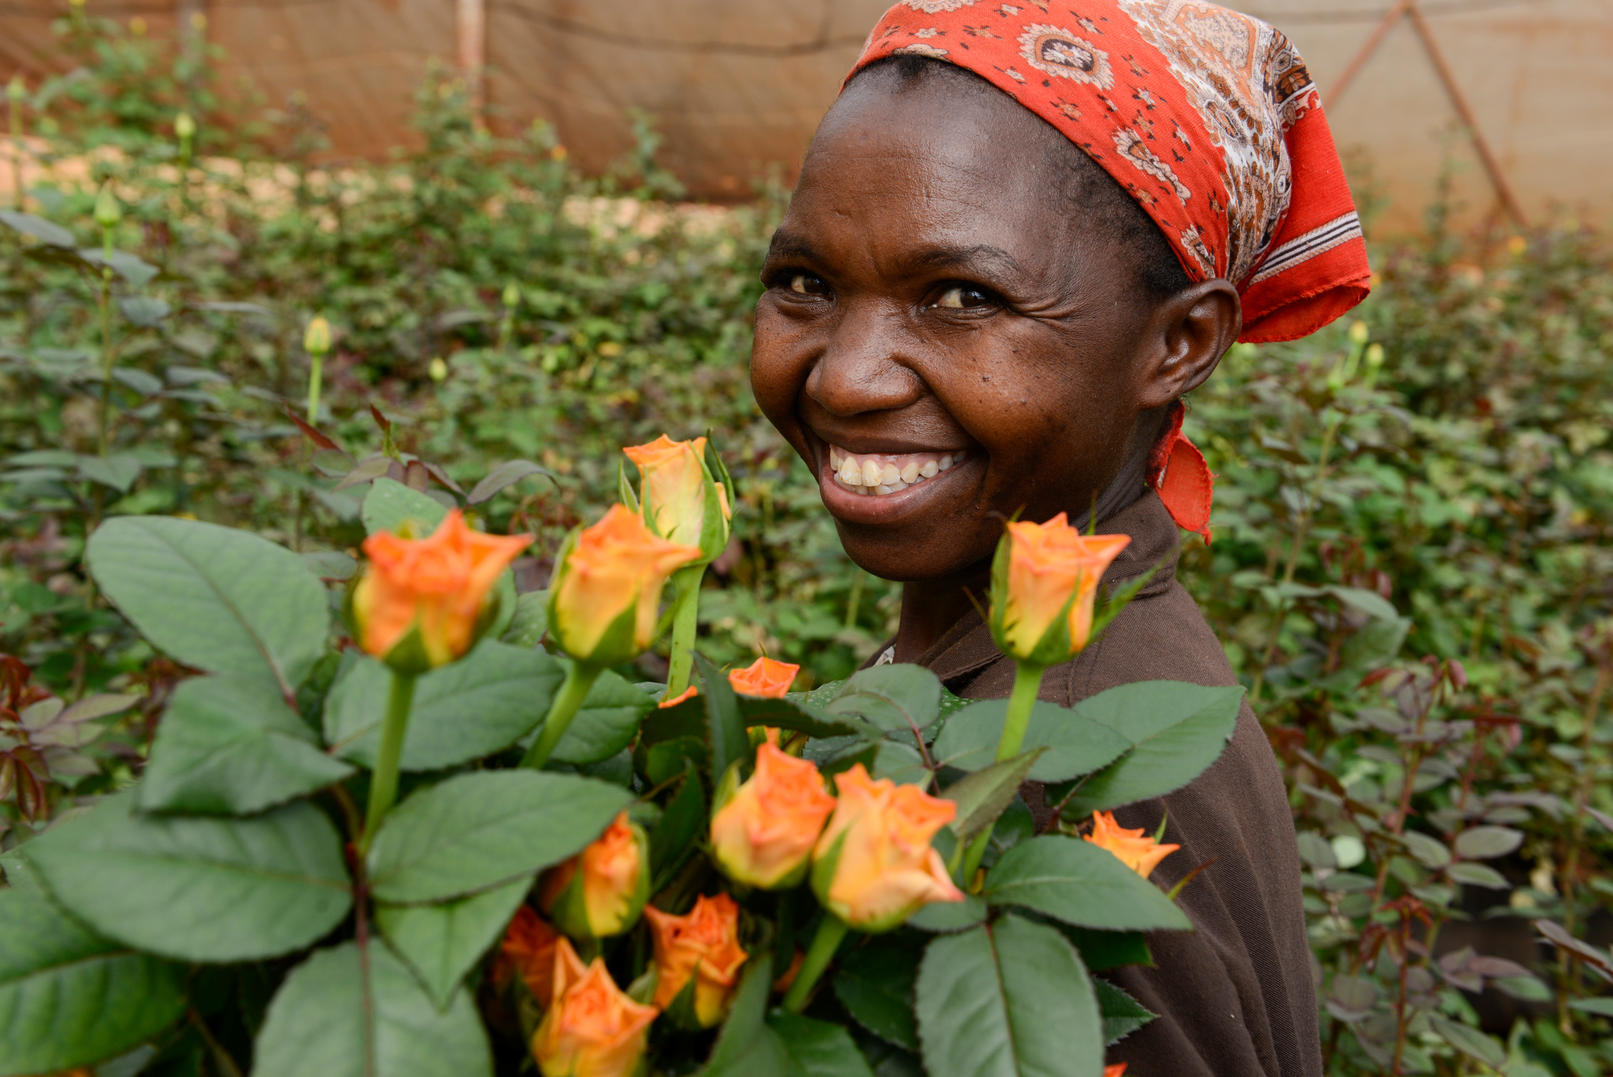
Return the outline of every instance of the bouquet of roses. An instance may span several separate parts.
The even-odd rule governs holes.
[[[0,1076],[99,1065],[103,1074],[192,1072],[286,1077],[470,1077],[475,1074],[636,1075],[1102,1074],[1104,1048],[1151,1016],[1095,972],[1148,958],[1142,931],[1188,928],[1185,916],[1146,876],[1172,847],[1116,826],[1105,810],[1180,786],[1213,760],[1233,728],[1240,692],[1160,682],[1124,686],[1065,710],[1035,700],[1042,670],[1080,650],[1126,596],[1097,607],[1097,583],[1124,537],[1079,535],[1062,520],[1010,524],[993,571],[991,627],[1020,672],[1010,700],[958,701],[923,668],[884,664],[802,694],[789,692],[798,668],[768,659],[724,674],[695,653],[701,574],[729,541],[733,481],[705,439],[625,449],[640,475],[603,519],[567,538],[547,591],[517,595],[509,566],[531,540],[477,533],[458,510],[383,477],[363,500],[366,564],[343,598],[297,555],[252,534],[176,518],[113,518],[92,535],[86,557],[101,590],[157,649],[198,672],[172,693],[141,778],[0,857]],[[671,626],[669,683],[644,685],[620,675]],[[1045,782],[1059,813],[1039,834],[1017,793],[1025,780]]]

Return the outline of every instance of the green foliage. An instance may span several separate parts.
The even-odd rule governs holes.
[[[993,924],[937,939],[927,949],[916,983],[917,1018],[927,1071],[935,1077],[1099,1077],[1102,1031],[1096,999],[1077,952],[1054,928],[1009,915]]]

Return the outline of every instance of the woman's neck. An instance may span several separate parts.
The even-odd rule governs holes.
[[[976,609],[987,611],[991,563],[989,558],[959,573],[945,578],[908,582],[903,585],[898,627],[895,639],[894,661],[914,662],[923,656],[952,628]],[[1146,464],[1151,441],[1146,436],[1137,440],[1121,470],[1089,508],[1078,516],[1072,514],[1072,525],[1085,531],[1092,520],[1102,521],[1111,517],[1134,502],[1146,490]]]

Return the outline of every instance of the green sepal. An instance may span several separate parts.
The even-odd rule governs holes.
[[[679,1027],[691,1030],[700,1030],[709,1026],[702,1025],[699,1020],[695,1001],[698,972],[697,968],[690,975],[678,993],[663,1010],[663,1014]],[[655,975],[659,978],[659,969]]]
[[[636,492],[626,471],[626,457],[617,459],[618,467],[617,483],[619,500],[624,506],[636,514],[641,514],[640,502]]]

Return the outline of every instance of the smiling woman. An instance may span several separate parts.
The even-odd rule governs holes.
[[[1210,473],[1182,431],[1181,397],[1205,381],[1232,342],[1305,335],[1346,311],[1366,293],[1365,247],[1316,93],[1294,48],[1268,25],[1200,0],[1079,0],[1033,5],[907,0],[886,13],[814,139],[763,268],[751,376],[758,404],[810,467],[849,556],[869,572],[904,582],[899,628],[884,657],[926,665],[960,696],[1004,697],[1014,678],[979,612],[1004,522],[1057,517],[1131,539],[1104,577],[1107,588],[1153,574],[1099,641],[1043,678],[1041,698],[1068,705],[1112,686],[1151,679],[1236,684],[1215,637],[1174,575],[1180,526],[1209,538]],[[1161,1017],[1111,1050],[1141,1074],[1320,1074],[1292,821],[1271,751],[1247,704],[1223,759],[1185,789],[1120,811],[1121,821],[1153,831],[1163,816],[1183,853],[1158,870],[1166,887],[1208,864],[1181,898],[1196,934],[1151,938],[1157,968],[1120,970],[1113,978]],[[1037,785],[1021,792],[1039,828],[1062,824]]]

